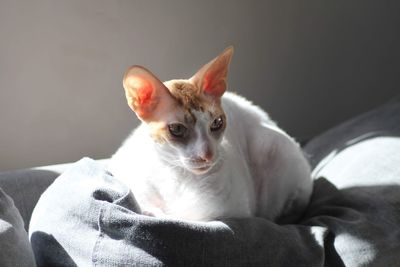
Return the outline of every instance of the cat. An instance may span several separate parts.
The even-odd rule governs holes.
[[[218,56],[205,65],[191,78],[171,80],[163,83],[148,70],[140,66],[132,66],[126,72],[123,81],[127,102],[130,107],[142,122],[125,141],[111,158],[109,168],[110,172],[126,184],[132,191],[144,214],[158,217],[199,221],[207,221],[225,218],[239,218],[257,216],[274,221],[283,220],[291,221],[299,217],[307,205],[312,191],[312,183],[309,165],[298,144],[274,123],[263,110],[237,94],[226,92],[228,68],[233,54],[233,47],[229,47]]]

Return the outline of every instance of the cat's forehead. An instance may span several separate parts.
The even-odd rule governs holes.
[[[173,97],[177,100],[178,104],[185,109],[190,110],[188,109],[203,111],[209,104],[206,97],[201,93],[201,90],[187,80],[172,80],[163,83],[168,89]]]
[[[166,86],[185,114],[184,115],[185,121],[192,122],[196,122],[198,113],[206,113],[213,117],[217,113],[221,113],[222,109],[219,104],[213,98],[209,97],[202,93],[202,91],[193,84],[187,80],[173,80],[164,82],[165,87]]]

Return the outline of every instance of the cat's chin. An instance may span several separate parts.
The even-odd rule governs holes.
[[[196,175],[203,175],[207,173],[211,170],[212,166],[213,165],[206,165],[208,166],[196,167],[188,168],[186,169]]]

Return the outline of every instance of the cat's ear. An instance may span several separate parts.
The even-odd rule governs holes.
[[[227,77],[229,65],[233,54],[233,47],[231,46],[227,48],[218,56],[202,67],[195,75],[190,78],[190,81],[193,83],[205,93],[213,96],[219,98],[223,95],[226,90],[227,84]]]
[[[127,101],[130,108],[135,112],[139,119],[147,122],[157,120],[159,115],[166,111],[167,108],[174,103],[173,97],[170,95],[169,91],[161,81],[153,74],[148,70],[140,66],[131,66],[126,72],[123,79],[123,84]]]

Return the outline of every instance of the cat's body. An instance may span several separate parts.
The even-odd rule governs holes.
[[[135,107],[135,111],[143,122],[124,143],[111,159],[110,171],[130,187],[143,211],[150,213],[156,216],[196,220],[207,220],[222,218],[260,216],[274,221],[283,215],[289,218],[295,218],[300,214],[308,203],[312,188],[309,167],[298,145],[271,120],[266,113],[243,98],[235,94],[222,92],[199,101],[199,107],[195,108],[197,101],[179,101],[177,113],[183,112],[185,120],[186,141],[170,141],[164,131],[167,123],[157,126],[163,121],[177,121],[165,112],[159,112],[158,119],[148,119]],[[177,100],[176,83],[180,89],[182,82],[195,91],[196,79],[186,80],[173,80],[163,84]],[[181,108],[188,102],[192,107]],[[173,127],[172,133],[181,133]],[[210,93],[204,89],[203,94]]]

